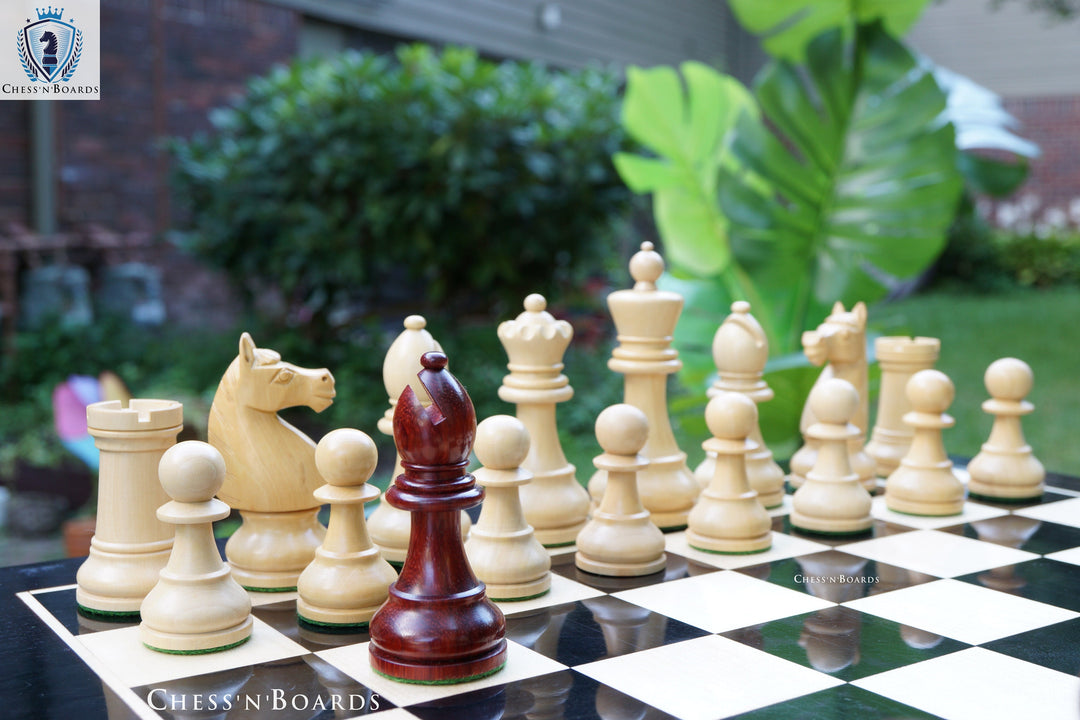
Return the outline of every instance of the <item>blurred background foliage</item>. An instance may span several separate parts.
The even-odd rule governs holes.
[[[556,71],[532,63],[488,61],[469,48],[400,47],[395,57],[352,51],[331,60],[299,61],[251,81],[247,94],[233,106],[213,112],[214,134],[170,143],[175,163],[175,186],[191,221],[177,241],[224,270],[252,302],[279,294],[281,309],[296,321],[297,332],[317,343],[337,338],[347,323],[405,305],[437,308],[457,316],[516,310],[524,287],[553,296],[581,286],[590,269],[603,267],[615,220],[625,215],[631,199],[612,168],[611,155],[629,146],[618,122],[619,76],[599,69]]]
[[[559,71],[525,63],[487,61],[468,49],[409,46],[393,57],[354,53],[328,61],[300,61],[251,80],[246,96],[213,113],[214,133],[170,142],[177,195],[187,214],[171,238],[225,272],[249,304],[239,325],[224,331],[139,328],[105,318],[82,328],[56,322],[18,336],[19,363],[3,358],[0,379],[13,408],[0,414],[0,473],[19,460],[52,465],[64,457],[52,431],[50,391],[71,372],[117,371],[136,395],[181,398],[197,426],[244,329],[290,362],[334,371],[338,400],[319,417],[302,408],[285,415],[316,437],[330,427],[355,426],[371,434],[389,456],[393,445],[374,429],[388,402],[382,382],[382,361],[406,314],[422,312],[472,396],[480,418],[514,410],[496,397],[507,361],[494,327],[519,313],[525,294],[544,292],[554,313],[576,327],[565,366],[576,396],[557,411],[565,450],[584,481],[592,473],[593,423],[600,409],[621,399],[622,379],[605,367],[615,338],[603,300],[610,290],[630,286],[626,265],[640,240],[655,232],[635,193],[652,193],[653,216],[671,272],[666,281],[684,291],[687,303],[675,343],[687,367],[669,388],[676,432],[693,465],[702,455],[704,390],[714,369],[707,347],[733,296],[751,297],[757,314],[773,293],[809,292],[769,320],[775,345],[768,378],[778,397],[762,407],[766,438],[781,458],[794,449],[798,412],[817,372],[798,353],[799,332],[822,321],[813,303],[865,299],[865,292],[891,299],[872,308],[873,333],[938,335],[945,339],[941,366],[958,382],[954,413],[968,432],[950,451],[974,455],[990,424],[981,411],[981,373],[990,360],[1025,341],[1051,355],[1055,324],[1074,311],[1080,274],[1080,208],[1063,223],[988,222],[987,197],[1006,197],[1023,179],[1033,150],[1017,142],[992,95],[980,94],[904,47],[901,33],[926,2],[836,3],[846,11],[815,19],[815,33],[771,32],[796,26],[784,15],[817,7],[802,0],[733,4],[737,17],[780,49],[750,89],[706,66],[628,71],[626,79],[605,70]],[[1034,425],[1071,426],[1058,402],[1072,378],[1066,362],[1037,366]],[[947,188],[930,224],[903,182],[938,177]],[[918,102],[898,108],[878,95],[906,87],[888,73],[918,79]],[[881,229],[884,220],[922,222],[919,248]],[[1079,467],[1065,442],[1037,449],[1051,468]],[[941,155],[922,176],[903,164],[929,148]],[[904,151],[854,158],[864,140],[882,150],[898,137]],[[976,116],[993,155],[967,143]],[[857,243],[836,243],[830,228],[853,227]],[[987,290],[1009,295],[988,305],[980,299]],[[973,316],[961,329],[951,326],[961,311]],[[887,273],[865,272],[880,259]]]

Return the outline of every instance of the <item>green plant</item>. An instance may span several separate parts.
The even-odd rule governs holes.
[[[1044,287],[1059,285],[1080,285],[1080,235],[1073,233],[1057,234],[1049,234],[1044,237],[1034,234],[1023,234],[1019,235],[1000,234],[996,242],[1003,266],[1019,284],[1027,286]]]
[[[334,60],[300,61],[250,81],[246,95],[232,107],[213,112],[214,135],[170,143],[176,167],[175,186],[189,211],[190,227],[182,242],[224,270],[252,297],[280,290],[308,339],[323,340],[335,322],[332,310],[367,311],[376,305],[419,301],[454,312],[489,311],[501,301],[513,309],[528,291],[550,292],[585,268],[601,266],[609,225],[629,207],[630,197],[614,172],[610,156],[627,145],[617,120],[617,75],[598,70],[553,71],[534,64],[488,62],[469,49],[449,48],[439,51],[418,45],[399,49],[396,59],[368,53],[343,55]]]
[[[834,301],[870,301],[884,296],[897,280],[919,274],[937,255],[954,212],[960,186],[951,127],[939,120],[946,98],[915,58],[878,26],[862,26],[849,43],[838,30],[821,35],[809,46],[806,67],[779,60],[768,65],[754,85],[761,118],[738,86],[699,66],[685,65],[686,93],[664,73],[630,73],[623,119],[630,134],[659,157],[616,156],[616,166],[632,190],[653,192],[656,220],[674,271],[668,282],[687,296],[687,319],[680,327],[680,336],[701,346],[726,312],[730,299],[749,298],[776,355],[797,351],[801,332],[818,324]],[[697,207],[697,215],[711,220],[690,225],[662,212],[669,195]],[[654,121],[656,97],[675,97],[673,115],[692,119],[678,126]],[[720,128],[692,120],[699,116],[716,118]]]

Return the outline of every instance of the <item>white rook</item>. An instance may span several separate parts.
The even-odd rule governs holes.
[[[160,570],[166,565],[173,543],[173,528],[156,517],[157,508],[169,500],[159,482],[158,464],[165,451],[174,444],[182,427],[183,411],[180,402],[152,399],[131,399],[126,409],[118,400],[92,404],[87,409],[88,430],[100,452],[96,530],[87,559],[77,573],[76,603],[86,612],[125,619],[139,612],[142,601],[157,582]]]

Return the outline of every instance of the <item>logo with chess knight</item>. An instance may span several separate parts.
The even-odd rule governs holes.
[[[46,9],[37,9],[37,21],[28,20],[28,24],[19,30],[17,37],[17,46],[22,68],[31,82],[55,83],[70,81],[82,57],[83,43],[83,32],[76,27],[72,18],[63,20],[64,9],[50,6]]]

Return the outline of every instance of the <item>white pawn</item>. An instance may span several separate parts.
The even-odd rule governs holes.
[[[477,458],[483,466],[473,473],[477,482],[485,488],[486,495],[478,522],[473,527],[465,547],[470,564],[478,579],[486,585],[488,597],[493,600],[520,600],[546,594],[550,588],[550,556],[527,523],[523,512],[519,488],[531,480],[532,474],[521,466],[529,451],[530,439],[524,424],[516,418],[506,415],[498,415],[486,419],[477,426],[474,448]]]
[[[666,562],[664,537],[642,504],[637,488],[637,473],[647,467],[647,461],[639,455],[649,436],[648,422],[644,413],[632,405],[617,404],[602,411],[596,421],[596,438],[604,452],[594,459],[595,468],[606,473],[607,480],[600,504],[577,538],[576,566],[584,571],[607,576],[642,576],[663,570]]]
[[[806,430],[806,436],[816,442],[819,448],[814,465],[793,497],[793,508],[790,519],[791,525],[797,529],[826,534],[852,534],[865,532],[872,527],[871,506],[873,502],[868,491],[861,483],[858,475],[852,468],[849,441],[860,436],[862,431],[850,422],[858,410],[860,402],[858,392],[850,382],[839,378],[832,378],[817,386],[809,397],[808,405],[817,421]]]
[[[759,420],[755,402],[745,395],[734,392],[721,392],[712,398],[706,407],[706,422],[713,437],[703,443],[703,448],[716,457],[711,482],[702,493],[688,517],[687,541],[694,548],[717,553],[744,553],[761,552],[770,548],[772,543],[771,519],[758,499],[758,492],[750,487],[747,471],[747,454],[757,450],[758,446],[750,437]]]
[[[952,381],[942,372],[931,369],[917,372],[907,383],[906,392],[913,411],[904,414],[904,421],[914,429],[911,447],[896,470],[887,478],[885,494],[886,506],[893,511],[915,515],[940,516],[960,514],[964,509],[965,488],[953,471],[953,464],[946,454],[941,430],[954,426],[955,420],[945,412],[954,400],[955,391]]]
[[[736,300],[731,307],[731,312],[715,332],[711,351],[719,375],[707,392],[710,398],[723,391],[740,392],[758,404],[773,399],[774,392],[763,379],[763,372],[770,353],[767,338],[760,324],[750,312],[750,303]],[[759,425],[756,421],[749,438],[756,444],[756,449],[746,455],[746,467],[750,486],[757,491],[759,502],[767,508],[780,507],[784,496],[784,472],[775,461],[763,438]],[[703,489],[711,483],[715,466],[715,454],[709,452],[693,473]]]
[[[1034,407],[1026,398],[1033,386],[1033,373],[1027,363],[1015,358],[1003,358],[991,363],[984,376],[984,381],[991,398],[982,404],[983,410],[995,417],[989,438],[967,467],[970,477],[968,488],[971,494],[996,500],[1015,501],[1038,499],[1043,494],[1045,473],[1043,465],[1033,454],[1032,449],[1026,442],[1021,425],[1021,417],[1032,412]]]
[[[184,441],[164,452],[159,465],[160,482],[172,500],[157,509],[157,518],[175,527],[175,540],[167,565],[160,573],[160,579],[144,600],[141,607],[140,640],[151,649],[173,654],[200,654],[227,649],[246,641],[252,633],[251,603],[247,593],[232,577],[230,568],[222,561],[214,539],[212,523],[229,515],[230,507],[215,497],[225,480],[225,463],[220,453],[211,444],[195,441]]]
[[[331,506],[326,535],[313,560],[300,575],[298,582],[297,612],[300,619],[314,624],[338,627],[364,627],[388,596],[388,587],[398,575],[369,538],[364,513],[364,504],[379,497],[379,489],[367,483],[377,464],[377,449],[370,436],[358,430],[343,427],[328,433],[317,445],[315,455],[316,468],[327,483],[314,491],[314,499]]]

